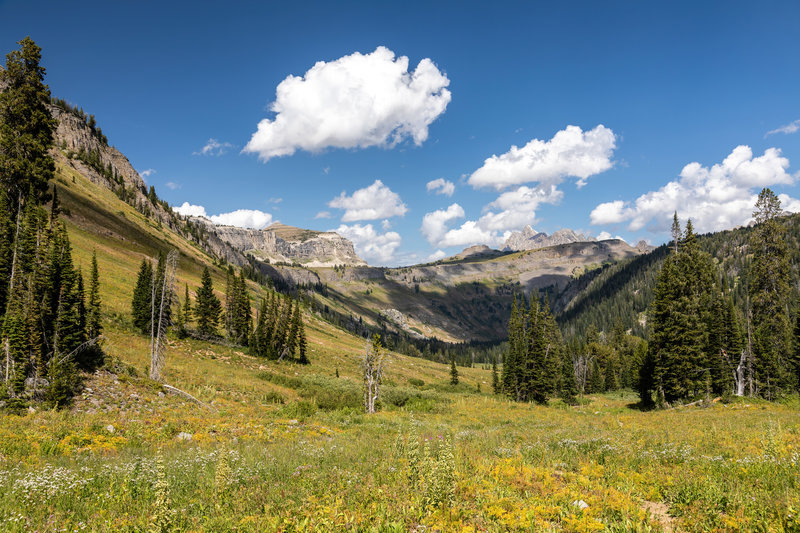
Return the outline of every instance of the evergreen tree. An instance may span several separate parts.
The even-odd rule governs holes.
[[[502,393],[502,387],[498,376],[497,369],[497,360],[493,356],[492,361],[492,388],[494,395]]]
[[[206,336],[211,336],[216,334],[216,329],[222,309],[221,303],[217,297],[213,294],[213,286],[210,271],[205,266],[201,278],[201,286],[196,292],[196,300],[194,310],[199,334]]]
[[[454,357],[453,359],[452,357],[450,365],[450,385],[458,385],[459,381],[459,373],[456,364]]]
[[[56,124],[48,109],[50,98],[49,88],[44,83],[45,69],[40,66],[41,50],[29,36],[18,42],[20,49],[7,53],[5,70],[0,70],[0,80],[7,86],[0,94],[0,185],[5,193],[12,221],[23,206],[23,198],[30,193],[30,201],[37,206],[47,199],[48,182],[54,175],[54,162],[47,152],[53,144],[53,134]]]
[[[186,329],[185,315],[183,309],[186,307],[181,305],[180,299],[176,297],[176,309],[174,321],[174,330],[175,334],[178,339],[184,339],[188,336],[188,332]]]
[[[685,233],[677,251],[669,255],[664,263],[655,288],[650,314],[651,338],[650,348],[653,359],[653,377],[644,377],[645,383],[652,379],[660,402],[670,403],[699,395],[707,390],[707,374],[709,370],[709,361],[707,332],[710,328],[711,315],[709,311],[715,288],[716,276],[710,256],[700,250],[690,221],[688,221]],[[645,404],[650,399],[642,397]]]
[[[287,337],[286,350],[288,355],[294,357],[299,340],[300,326],[302,322],[300,305],[298,300],[295,304],[291,319],[291,323],[289,333]]]
[[[143,333],[148,335],[151,333],[152,307],[153,281],[153,271],[151,263],[147,259],[143,259],[139,271],[136,285],[134,289],[131,307],[133,326]]]
[[[791,351],[791,332],[788,310],[790,290],[790,270],[787,245],[785,239],[785,229],[779,218],[781,214],[780,200],[771,190],[764,188],[759,195],[753,215],[757,225],[750,242],[753,256],[749,278],[752,310],[753,344],[756,386],[759,394],[768,399],[774,399],[794,388],[789,358]]]
[[[307,342],[304,323],[301,316],[299,323],[298,344],[298,362],[302,364],[311,364],[307,356]],[[337,369],[337,378],[338,376],[338,367]]]
[[[96,255],[96,251],[93,251],[91,267],[89,294],[87,309],[87,317],[86,321],[88,338],[92,339],[102,334],[101,313],[101,301],[99,291],[99,274]]]
[[[185,284],[185,289],[183,309],[183,320],[185,325],[192,321],[192,311],[191,302],[189,294],[188,284]]]

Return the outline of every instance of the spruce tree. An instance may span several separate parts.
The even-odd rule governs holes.
[[[456,359],[452,358],[450,366],[450,385],[458,385],[459,381],[459,375],[455,360]]]
[[[192,309],[191,302],[189,294],[188,284],[185,284],[185,289],[183,309],[183,320],[185,325],[192,321]]]
[[[755,379],[759,394],[768,399],[774,399],[794,388],[794,381],[790,367],[791,331],[788,309],[790,290],[790,275],[789,254],[785,236],[785,228],[779,219],[781,212],[780,200],[770,189],[764,188],[759,195],[753,215],[757,225],[750,242],[753,258],[749,274],[750,288],[749,292],[752,309],[753,346],[755,366]]]
[[[134,327],[143,333],[148,335],[151,333],[152,307],[153,279],[153,271],[151,263],[147,259],[143,259],[139,271],[131,305],[132,318]]]
[[[716,284],[716,276],[714,266],[709,255],[700,250],[690,221],[688,221],[685,232],[677,251],[670,254],[665,260],[658,278],[649,315],[651,331],[650,347],[653,358],[653,377],[645,377],[645,382],[652,380],[660,402],[670,403],[695,397],[706,392],[710,360],[707,335],[712,315],[710,311]],[[649,398],[641,398],[646,403]]]
[[[501,384],[498,376],[497,369],[497,361],[494,356],[492,359],[492,390],[495,395],[499,394],[502,390]]]
[[[301,316],[299,324],[298,343],[298,362],[301,364],[310,364],[307,354],[307,342],[304,323]],[[337,378],[338,376],[338,368],[337,370]]]
[[[99,273],[96,255],[96,251],[93,251],[91,267],[89,293],[87,305],[87,317],[86,321],[88,338],[92,339],[102,334],[101,313],[101,301],[99,291]]]
[[[201,286],[196,292],[196,300],[194,310],[199,334],[206,336],[211,336],[216,334],[216,329],[222,309],[221,303],[218,298],[214,295],[212,279],[209,270],[205,266],[201,278]]]
[[[18,42],[20,49],[7,53],[5,70],[0,70],[0,80],[7,86],[0,94],[0,185],[5,193],[12,220],[22,206],[24,197],[30,193],[33,204],[39,204],[47,199],[48,181],[53,177],[55,165],[48,152],[53,144],[53,133],[56,127],[56,122],[49,112],[50,92],[44,82],[45,70],[39,63],[41,59],[41,48],[28,36]]]

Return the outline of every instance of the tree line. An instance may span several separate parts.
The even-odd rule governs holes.
[[[0,71],[0,82],[6,87],[0,94],[0,313],[2,353],[0,401],[13,408],[20,408],[32,401],[44,401],[53,406],[64,406],[80,386],[79,370],[92,370],[102,364],[104,357],[99,345],[101,336],[99,278],[96,255],[92,260],[87,292],[81,270],[74,265],[66,227],[59,219],[60,208],[56,189],[49,190],[48,181],[53,178],[55,165],[48,152],[53,144],[53,134],[56,124],[49,111],[50,93],[44,81],[45,69],[40,66],[41,49],[28,37],[18,42],[20,49],[7,54],[5,70]],[[50,202],[49,214],[44,206]]]
[[[671,242],[655,252],[592,275],[582,282],[586,292],[576,305],[611,315],[597,320],[603,330],[590,320],[595,314],[576,314],[575,307],[565,310],[562,326],[571,335],[566,343],[546,304],[533,297],[529,309],[514,300],[508,331],[509,337],[501,379],[496,380],[495,391],[504,393],[514,400],[544,402],[556,394],[570,401],[575,393],[594,393],[629,388],[638,391],[643,405],[663,406],[720,396],[749,395],[773,400],[800,391],[800,301],[792,285],[797,276],[797,252],[786,226],[798,217],[787,218],[781,210],[779,198],[769,189],[762,189],[755,207],[753,228],[706,237],[713,252],[725,254],[721,262],[702,248],[690,219],[683,229],[675,214]],[[624,297],[644,293],[645,301],[629,300],[628,305],[644,305],[645,314],[637,315],[637,328],[624,325]],[[584,337],[575,336],[575,318],[579,318]],[[603,290],[611,291],[614,297],[603,296]]]
[[[170,297],[170,302],[174,301],[176,309],[171,309],[167,320],[174,326],[173,331],[179,338],[194,337],[212,341],[220,339],[218,328],[223,325],[225,339],[234,344],[247,347],[252,355],[275,360],[291,360],[308,365],[307,342],[300,301],[270,290],[267,297],[258,299],[255,318],[251,310],[251,302],[243,269],[237,277],[230,266],[227,271],[225,305],[215,296],[210,270],[205,266],[201,276],[201,285],[195,292],[193,304],[187,283],[184,287],[183,303],[178,297]],[[164,282],[165,256],[161,253],[155,267],[147,258],[142,261],[131,301],[131,314],[134,327],[145,335],[153,332],[154,302],[152,295],[159,293]]]

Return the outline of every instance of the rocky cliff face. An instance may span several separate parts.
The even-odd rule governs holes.
[[[528,224],[521,232],[514,232],[509,236],[504,244],[503,251],[516,251],[529,250],[577,242],[592,242],[597,240],[592,237],[577,233],[570,229],[562,229],[555,232],[551,235],[543,232],[538,232]]]
[[[252,255],[256,258],[274,263],[297,263],[309,267],[331,267],[336,265],[365,266],[366,262],[356,255],[352,242],[333,232],[313,232],[279,224],[275,224],[263,229],[251,229],[228,226],[217,226],[207,219],[193,216],[192,221],[205,225],[207,232],[212,233],[238,251]]]

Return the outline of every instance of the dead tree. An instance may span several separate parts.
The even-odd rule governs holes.
[[[366,344],[365,355],[362,362],[362,366],[364,375],[364,393],[365,409],[367,413],[376,413],[376,403],[379,397],[379,392],[385,359],[385,351],[380,342],[380,336],[376,334],[373,338],[372,342]]]
[[[588,380],[590,367],[595,357],[593,354],[588,354],[576,353],[572,355],[573,369],[576,382],[580,389],[580,396],[582,401],[585,392],[585,388]]]
[[[177,267],[178,252],[174,249],[168,253],[163,274],[160,285],[157,278],[162,275],[155,268],[151,301],[151,355],[150,378],[156,381],[160,381],[165,359],[164,355],[167,330],[170,324],[169,312],[172,302],[174,280]]]

